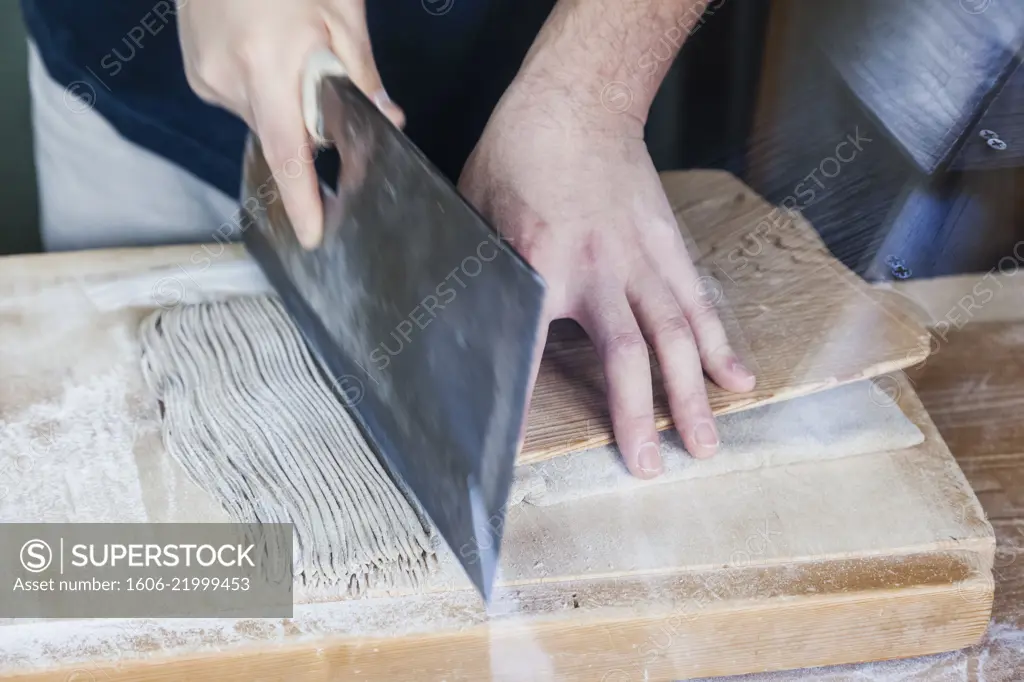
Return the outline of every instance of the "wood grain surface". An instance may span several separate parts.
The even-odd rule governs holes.
[[[661,174],[680,227],[703,274],[692,295],[706,306],[716,305],[734,347],[759,380],[754,392],[734,395],[707,381],[707,390],[714,414],[724,414],[790,398],[915,364],[927,357],[928,335],[897,298],[871,288],[829,254],[812,227],[796,214],[791,215],[768,204],[728,173],[716,171],[692,171]],[[590,342],[575,324],[555,324],[549,337],[531,405],[520,463],[532,462],[613,441],[601,363]],[[657,360],[651,353],[657,428],[666,429],[672,425]]]

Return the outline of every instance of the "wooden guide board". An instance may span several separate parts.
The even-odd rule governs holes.
[[[874,290],[830,254],[812,226],[797,214],[790,214],[768,203],[733,176],[723,171],[689,171],[664,173],[661,177],[681,230],[698,268],[703,272],[696,294],[709,304],[716,302],[734,348],[757,376],[757,386],[751,394],[731,394],[708,380],[707,387],[713,413],[724,414],[802,395],[916,364],[928,356],[929,336],[893,293]],[[601,365],[589,341],[576,325],[555,325],[549,338],[531,405],[521,463],[538,461],[571,451],[609,443],[613,440]],[[672,423],[656,360],[652,352],[657,427],[667,430]]]
[[[179,622],[0,622],[0,679],[67,680],[73,673],[100,680],[187,679],[502,679],[674,679],[918,655],[962,647],[981,637],[991,609],[993,538],[977,502],[910,386],[896,373],[897,400],[927,438],[916,448],[652,487],[625,499],[613,495],[549,508],[517,507],[508,516],[502,573],[490,619],[463,578],[443,569],[427,594],[297,606],[294,618],[285,621]],[[0,347],[0,419],[17,427],[18,418],[109,372],[126,373],[127,388],[109,418],[141,425],[123,451],[80,438],[65,448],[62,439],[25,474],[22,487],[54,495],[46,501],[57,520],[87,521],[132,508],[123,498],[157,474],[164,487],[141,499],[139,521],[182,521],[210,501],[174,467],[157,437],[158,414],[141,389],[134,329],[162,291],[184,298],[196,255],[241,267],[217,267],[216,289],[251,290],[251,272],[231,249],[174,247],[0,259],[0,323],[11,336]],[[90,466],[99,471],[135,472],[141,483],[126,493],[97,478],[68,482],[65,475],[83,449],[91,451]],[[735,200],[706,194],[693,218],[705,220]],[[0,502],[0,521],[24,520],[18,490]],[[884,330],[875,340],[919,338]],[[73,493],[88,496],[92,507],[76,506]],[[11,456],[0,439],[0,458]],[[694,182],[718,175],[699,173]]]

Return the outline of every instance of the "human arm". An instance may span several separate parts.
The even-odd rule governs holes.
[[[460,189],[542,275],[549,286],[544,321],[571,317],[584,327],[602,358],[615,436],[628,468],[637,476],[652,477],[662,470],[653,413],[653,394],[647,342],[654,347],[664,378],[672,416],[689,452],[700,458],[712,455],[719,441],[705,390],[704,372],[725,389],[740,392],[751,391],[756,380],[735,355],[714,309],[703,298],[699,279],[643,140],[643,127],[651,102],[681,44],[707,4],[696,0],[560,0],[538,35],[517,76],[494,111],[460,178]]]

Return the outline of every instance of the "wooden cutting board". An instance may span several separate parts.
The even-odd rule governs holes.
[[[656,486],[634,496],[613,496],[547,508],[524,506],[511,510],[506,525],[502,572],[491,613],[487,613],[451,559],[426,594],[297,605],[294,619],[205,621],[0,621],[0,679],[97,680],[557,679],[614,682],[726,674],[907,656],[958,648],[977,640],[988,622],[992,597],[993,539],[978,503],[910,386],[897,373],[887,378],[902,409],[926,436],[918,447]],[[179,522],[223,513],[178,467],[160,443],[158,410],[143,388],[138,366],[137,322],[156,307],[216,294],[265,291],[265,285],[239,249],[207,245],[0,258],[0,450],[0,520]],[[722,281],[758,275],[766,283],[740,302],[724,286],[726,323],[757,318],[742,311],[762,304],[770,313],[793,295],[819,312],[802,323],[819,338],[818,350],[793,336],[793,317],[758,328],[780,345],[773,351],[759,339],[739,337],[748,362],[764,376],[762,402],[785,390],[812,391],[866,371],[849,353],[862,352],[876,364],[907,362],[895,350],[918,326],[863,327],[860,323],[903,318],[903,310],[871,294],[816,304],[814,291],[862,290],[854,278],[831,261],[769,296],[771,283],[795,276],[763,266],[748,274],[728,244],[756,251],[746,233],[715,232],[717,245],[698,252],[704,265],[720,260]],[[727,174],[665,177],[678,208],[680,181],[697,197],[685,212],[688,221],[710,226],[748,199],[712,194],[719,185],[737,186]],[[796,248],[786,250],[794,266],[820,255],[820,244]],[[841,310],[862,316],[847,329]],[[774,384],[765,368],[780,368]],[[755,399],[740,396],[735,410]]]
[[[422,593],[296,605],[293,618],[0,621],[0,679],[25,681],[280,680],[288,682],[342,680],[547,680],[621,682],[682,679],[913,656],[955,649],[977,642],[987,626],[992,603],[993,537],[980,507],[908,382],[894,375],[901,409],[924,432],[925,442],[912,448],[672,483],[550,507],[518,506],[507,518],[501,571],[490,610],[485,610],[452,555],[444,553],[441,568]],[[20,486],[66,520],[195,521],[199,508],[213,503],[185,479],[155,437],[156,409],[151,405],[140,419],[147,427],[122,447],[98,424],[75,440],[59,433],[25,465]],[[24,520],[24,512],[11,497],[0,501],[0,521]],[[76,446],[88,448],[88,469],[74,468]],[[134,504],[132,492],[141,489],[143,505]]]

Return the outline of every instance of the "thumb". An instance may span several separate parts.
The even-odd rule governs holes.
[[[299,241],[307,250],[319,245],[323,230],[322,207],[315,168],[313,164],[314,150],[309,140],[302,114],[301,103],[294,93],[299,87],[288,87],[283,80],[267,79],[263,89],[258,91],[258,96],[250,98],[254,128],[260,140],[265,158],[278,188],[281,200]]]
[[[340,9],[332,4],[328,10],[326,23],[328,31],[331,49],[344,65],[352,81],[379,109],[393,124],[400,128],[404,126],[405,120],[404,113],[399,106],[392,102],[384,87],[373,56],[365,15],[365,7],[362,1],[342,3],[348,7]]]

